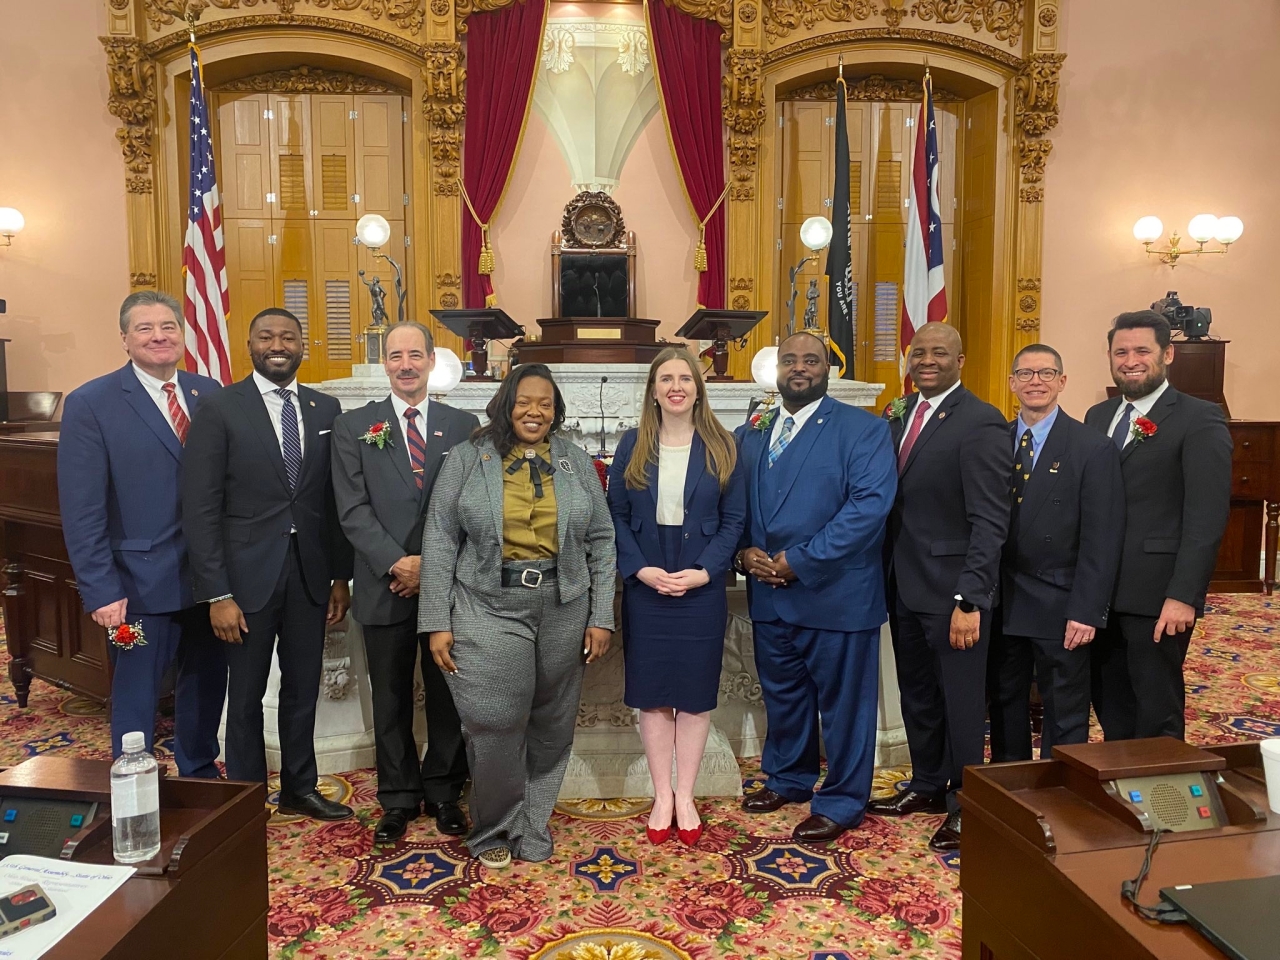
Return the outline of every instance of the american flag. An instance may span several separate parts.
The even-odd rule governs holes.
[[[939,194],[939,161],[930,76],[926,70],[923,85],[924,93],[917,125],[909,201],[900,335],[902,354],[900,365],[905,391],[911,391],[911,381],[906,372],[906,358],[914,333],[927,322],[946,322],[947,310],[943,258],[943,241]],[[927,198],[927,207],[920,202]]]
[[[186,369],[211,377],[225,385],[231,383],[232,375],[227,349],[229,300],[221,215],[207,106],[198,49],[193,42],[189,46],[192,77],[188,221],[183,257]]]

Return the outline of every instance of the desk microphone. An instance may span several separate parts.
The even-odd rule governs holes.
[[[600,380],[599,403],[601,424],[600,427],[600,437],[599,456],[603,458],[607,453],[605,441],[605,412],[603,400],[603,394],[604,386],[608,381],[608,376],[602,376]]]

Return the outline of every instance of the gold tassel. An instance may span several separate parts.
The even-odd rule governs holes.
[[[490,245],[487,226],[482,231],[483,240],[478,263],[478,273],[482,275],[490,275],[494,272],[495,264],[493,251]]]
[[[705,230],[700,228],[700,237],[695,249],[694,258],[694,270],[700,273],[706,272],[708,268],[706,245],[705,244]]]
[[[496,293],[491,293],[486,296],[485,301],[485,308],[493,308],[497,306],[497,298]]]

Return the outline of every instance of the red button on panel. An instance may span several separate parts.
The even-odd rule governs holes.
[[[1199,816],[1206,819],[1211,817],[1211,813],[1210,809],[1206,806],[1200,806],[1198,809]]]

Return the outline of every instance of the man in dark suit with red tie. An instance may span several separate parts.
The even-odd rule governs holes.
[[[1057,403],[1067,381],[1060,354],[1047,344],[1031,344],[1016,354],[1009,383],[1022,408],[1012,424],[1008,445],[1012,459],[1012,515],[1002,563],[1000,622],[993,631],[988,667],[992,761],[1032,760],[1030,700],[1033,672],[1044,710],[1040,757],[1049,758],[1053,745],[1088,742],[1090,698],[1090,643],[1107,624],[1123,540],[1125,503],[1118,452],[1107,439],[1067,414]]]
[[[130,363],[73,391],[66,399],[60,433],[57,477],[64,536],[81,600],[95,622],[104,628],[141,624],[145,642],[128,648],[109,647],[113,666],[111,724],[113,754],[120,754],[122,734],[140,730],[151,751],[157,702],[163,677],[175,657],[178,665],[175,689],[175,756],[180,776],[217,778],[218,731],[227,675],[222,648],[212,635],[206,613],[193,598],[187,546],[182,530],[179,491],[184,467],[190,471],[187,441],[190,417],[221,389],[213,379],[177,370],[184,353],[184,328],[179,303],[166,293],[140,291],[126,297],[120,309],[121,338]]]
[[[867,809],[882,816],[945,811],[949,814],[929,844],[940,852],[960,847],[960,812],[955,796],[964,766],[984,762],[985,676],[992,612],[996,603],[1001,552],[1007,531],[1010,511],[1008,426],[1003,414],[965,389],[959,380],[964,358],[960,335],[948,323],[930,322],[914,333],[908,355],[908,372],[918,390],[887,409],[898,454],[899,482],[886,542],[890,594],[889,607],[901,701],[913,769],[910,787],[891,799],[872,801]]]
[[[394,325],[386,337],[384,366],[391,383],[391,396],[339,416],[334,424],[332,474],[340,522],[356,553],[352,616],[362,625],[373,700],[378,797],[384,813],[375,830],[375,841],[386,844],[402,836],[424,802],[441,833],[455,835],[466,833],[467,822],[457,803],[468,774],[465,745],[451,692],[428,647],[426,635],[417,634],[419,578],[424,520],[435,479],[450,450],[480,425],[476,416],[428,398],[428,378],[436,362],[432,335],[424,325],[412,322]],[[427,751],[420,763],[413,730],[415,657],[420,657],[427,721]],[[371,439],[378,424],[387,432],[384,443]]]
[[[1093,703],[1107,740],[1184,735],[1185,690],[1182,669],[1196,618],[1200,617],[1230,510],[1232,439],[1221,407],[1179,392],[1167,382],[1167,367],[1174,355],[1169,322],[1160,314],[1149,310],[1118,315],[1108,335],[1111,372],[1120,395],[1093,406],[1085,417],[1085,424],[1109,436],[1119,449],[1126,504],[1123,550],[1110,621],[1092,646]]]
[[[214,633],[224,642],[229,668],[225,764],[231,780],[267,781],[262,707],[274,649],[280,664],[278,723],[281,753],[279,810],[331,821],[352,816],[352,809],[319,794],[313,737],[326,625],[341,622],[350,604],[351,550],[337,522],[330,471],[330,433],[341,406],[336,399],[296,383],[305,345],[301,324],[291,312],[269,307],[250,321],[248,345],[255,371],[248,377],[227,387],[203,405],[191,424],[182,490],[184,526],[190,549],[197,601],[207,604]]]

